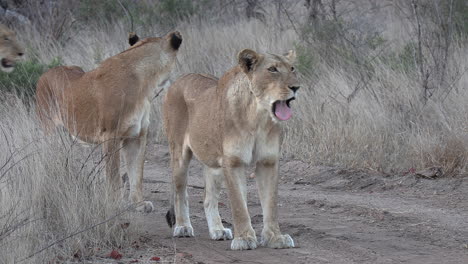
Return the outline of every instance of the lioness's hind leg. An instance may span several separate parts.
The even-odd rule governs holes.
[[[120,175],[120,141],[115,139],[111,139],[103,143],[103,152],[106,165],[107,194],[109,198],[112,202],[120,202],[123,197],[123,183],[122,178]]]
[[[49,86],[38,87],[36,98],[36,114],[39,120],[43,130],[46,135],[51,135],[56,127],[54,120],[58,120],[59,118],[58,108],[57,104],[53,98],[50,94]],[[40,82],[44,84],[44,81]]]
[[[231,230],[232,229],[224,228],[221,218],[219,214],[218,205],[218,201],[221,188],[224,177],[222,172],[222,168],[210,168],[205,165],[205,188],[204,207],[206,218],[208,223],[209,231],[211,239],[216,240],[229,240],[233,238]]]
[[[143,201],[143,193],[142,189],[143,175],[144,159],[146,148],[146,143],[147,133],[145,129],[138,138],[128,138],[123,141],[123,151],[124,153],[130,186],[130,193],[129,197],[132,203],[136,204],[136,209],[141,212],[149,213],[153,210],[153,206],[152,202],[148,201]]]
[[[173,179],[174,197],[174,210],[176,223],[174,228],[173,235],[175,237],[190,237],[194,236],[193,228],[190,221],[189,212],[188,200],[187,185],[187,173],[189,164],[192,156],[192,152],[189,148],[184,146],[181,151],[173,151],[172,160]]]

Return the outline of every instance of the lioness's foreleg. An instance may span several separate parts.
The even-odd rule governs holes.
[[[194,236],[193,228],[190,221],[189,212],[188,200],[187,185],[187,173],[192,154],[191,150],[186,147],[182,147],[182,151],[178,152],[178,151],[173,152],[172,167],[173,172],[174,204],[174,209],[175,217],[176,221],[173,233],[173,237],[190,237]]]
[[[123,183],[122,178],[120,175],[120,140],[116,139],[111,139],[102,143],[103,145],[103,153],[105,162],[106,170],[107,194],[111,201],[116,202],[122,200],[123,196]]]
[[[287,234],[283,235],[281,234],[277,218],[278,218],[277,209],[278,185],[278,158],[273,159],[258,161],[256,165],[256,171],[255,171],[258,189],[263,212],[263,222],[264,226],[262,232],[261,245],[272,248],[285,248],[294,247],[294,243],[291,237]]]
[[[205,166],[204,170],[205,178],[204,208],[206,217],[208,223],[209,231],[211,239],[216,240],[228,240],[232,239],[232,234],[231,230],[223,226],[221,218],[219,214],[218,205],[219,196],[221,189],[222,182],[224,177],[221,168],[210,168]]]
[[[231,249],[234,250],[255,249],[257,246],[257,240],[255,232],[251,225],[251,221],[247,206],[246,183],[245,170],[245,166],[239,158],[235,157],[223,157],[223,171],[225,175],[231,206],[232,213],[234,220],[234,239],[231,244]]]
[[[130,186],[130,197],[131,202],[137,204],[137,210],[141,212],[145,212],[149,213],[153,210],[153,206],[152,202],[148,201],[143,201],[143,197],[142,184],[143,180],[144,160],[146,149],[147,133],[147,129],[143,129],[140,134],[138,138],[130,138],[124,139],[123,144],[123,149],[128,175]]]

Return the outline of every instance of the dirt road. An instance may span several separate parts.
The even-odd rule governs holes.
[[[193,263],[395,263],[468,263],[468,178],[445,178],[433,180],[423,179],[413,175],[385,175],[364,171],[353,171],[327,167],[314,167],[299,161],[281,161],[280,170],[281,175],[279,207],[280,223],[283,232],[292,235],[297,248],[276,250],[264,248],[240,252],[229,250],[230,241],[210,241],[203,209],[203,181],[200,164],[192,160],[189,178],[190,213],[196,237],[173,239],[164,217],[169,205],[170,183],[169,156],[167,147],[158,145],[149,149],[145,172],[145,196],[155,204],[155,212],[137,215],[135,222],[143,234],[131,249],[126,250],[121,263],[128,263],[132,260],[137,260],[141,263],[152,263],[147,260],[154,255],[160,256],[162,262]],[[261,208],[253,179],[248,179],[249,208],[254,228],[259,236],[262,226]],[[221,215],[226,222],[226,226],[230,226],[231,216],[226,191],[222,191],[220,206]]]

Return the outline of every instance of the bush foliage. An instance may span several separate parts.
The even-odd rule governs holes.
[[[49,69],[57,66],[61,65],[61,59],[57,57],[50,62],[46,64],[39,61],[36,57],[26,61],[22,61],[18,62],[13,72],[9,73],[1,72],[0,70],[0,92],[14,93],[19,97],[28,100],[35,94],[36,86],[37,81],[42,74]]]

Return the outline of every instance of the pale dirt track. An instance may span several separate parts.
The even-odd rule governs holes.
[[[297,248],[276,250],[264,248],[239,252],[229,250],[230,241],[211,241],[209,237],[202,204],[203,195],[201,166],[194,159],[191,164],[189,179],[189,190],[191,217],[196,237],[173,239],[164,217],[169,205],[170,185],[169,154],[166,146],[149,146],[145,171],[145,199],[153,201],[156,210],[149,214],[136,214],[131,224],[137,226],[143,234],[130,249],[122,249],[124,256],[118,263],[128,263],[132,260],[137,260],[141,263],[156,263],[146,261],[152,256],[160,256],[162,262],[191,263],[395,263],[468,263],[468,178],[459,177],[432,180],[422,179],[412,175],[385,175],[363,171],[353,171],[327,167],[313,167],[299,161],[281,161],[280,170],[281,175],[279,207],[280,223],[283,232],[292,235]],[[254,179],[249,179],[249,208],[254,228],[259,236],[262,226],[261,209],[256,190]],[[227,195],[223,189],[220,205],[221,216],[227,221],[226,227],[230,225],[231,217]]]

